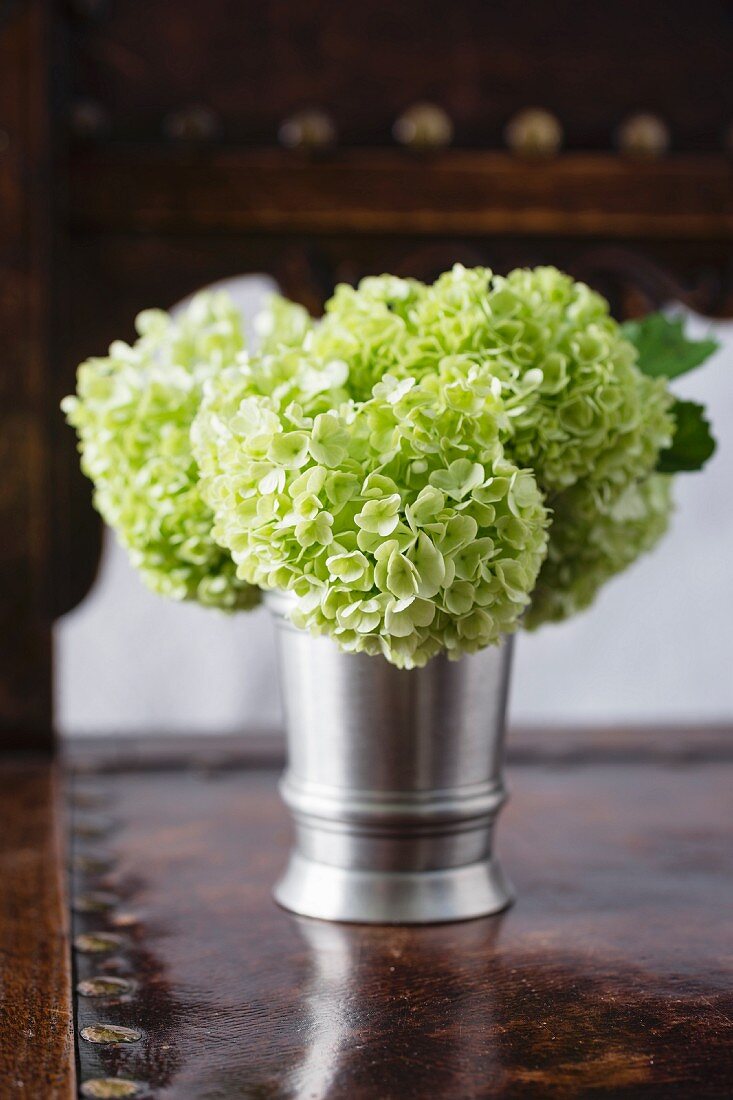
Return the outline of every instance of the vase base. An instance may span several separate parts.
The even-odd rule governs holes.
[[[292,852],[286,871],[274,889],[274,898],[284,908],[299,915],[337,922],[373,924],[428,924],[467,920],[498,913],[514,901],[513,891],[496,859],[447,869],[415,872],[405,871],[389,872],[347,869],[316,862]]]

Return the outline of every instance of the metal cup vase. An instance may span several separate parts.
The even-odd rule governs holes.
[[[287,727],[288,763],[280,789],[295,824],[295,841],[286,870],[273,894],[282,907],[302,915],[333,921],[386,924],[420,924],[463,920],[496,913],[511,903],[513,894],[493,853],[494,822],[506,796],[502,775],[503,745],[511,647],[508,642],[454,662],[439,654],[420,670],[399,670],[380,657],[342,653],[331,639],[308,635],[290,623],[291,596],[270,592],[266,600],[276,619],[281,679]]]

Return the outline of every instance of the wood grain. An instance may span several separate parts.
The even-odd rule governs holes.
[[[54,764],[7,757],[0,762],[0,1096],[28,1100],[68,1100],[75,1095],[75,1085],[69,921],[65,884],[65,840],[59,816],[58,776]]]
[[[340,926],[294,918],[274,906],[268,893],[285,859],[290,827],[275,793],[275,772],[239,770],[227,761],[219,769],[87,774],[77,778],[78,853],[112,860],[104,873],[78,873],[76,890],[102,889],[118,898],[111,912],[76,916],[78,930],[112,929],[123,939],[110,957],[78,956],[81,978],[101,971],[137,982],[135,992],[111,999],[79,998],[79,1026],[102,1022],[142,1029],[145,1038],[123,1048],[80,1046],[82,1079],[112,1074],[144,1082],[143,1094],[174,1100],[285,1097],[384,1100],[613,1097],[617,1100],[679,1100],[727,1097],[733,1068],[733,971],[730,950],[730,915],[733,898],[732,762],[690,764],[533,764],[509,769],[512,800],[498,828],[502,860],[518,889],[519,903],[503,917],[419,929]]]
[[[503,153],[452,151],[435,156],[426,165],[397,150],[344,151],[325,161],[312,162],[295,154],[273,150],[212,151],[204,155],[157,148],[125,147],[79,153],[73,161],[70,196],[71,217],[77,230],[172,233],[195,229],[206,231],[329,233],[408,233],[632,237],[733,238],[733,166],[721,157],[679,156],[648,164],[630,164],[611,154],[571,154],[548,163],[524,164]]]

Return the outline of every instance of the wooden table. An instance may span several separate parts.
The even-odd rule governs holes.
[[[97,977],[123,979],[107,996],[74,996],[77,1067],[70,1056],[66,905],[58,880],[57,823],[48,811],[49,765],[30,762],[5,765],[2,794],[8,825],[2,836],[3,924],[15,932],[0,960],[7,991],[0,1071],[0,1096],[41,1098],[74,1096],[74,1079],[123,1078],[139,1082],[138,1097],[228,1100],[235,1097],[391,1100],[414,1098],[731,1097],[733,1084],[733,740],[729,730],[526,735],[516,738],[508,778],[513,797],[500,822],[500,853],[520,898],[504,916],[420,929],[333,925],[293,917],[274,906],[268,892],[285,859],[290,828],[274,787],[280,764],[277,747],[222,741],[77,748],[66,767],[72,858],[73,934],[81,946],[107,946],[97,954],[74,949],[75,984]],[[93,1044],[78,1035],[98,1023],[127,1027],[142,1038],[129,1044]],[[80,939],[101,931],[112,940]]]

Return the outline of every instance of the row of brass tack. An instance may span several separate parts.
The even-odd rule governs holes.
[[[96,965],[93,975],[76,981],[76,993],[80,998],[91,999],[99,1009],[99,1019],[79,1029],[80,1041],[110,1049],[139,1042],[145,1037],[142,1028],[123,1026],[105,1021],[105,1007],[133,998],[136,991],[136,980],[113,973],[128,945],[124,932],[138,923],[135,914],[118,909],[118,898],[105,879],[114,871],[112,860],[95,849],[87,850],[87,841],[94,845],[111,830],[111,824],[93,817],[82,819],[78,812],[97,808],[99,800],[87,792],[75,791],[71,796],[74,848],[83,846],[84,852],[75,851],[71,862],[72,909],[78,916],[101,919],[106,928],[76,933],[73,940],[74,953],[78,961],[80,956],[90,958]],[[89,1077],[79,1083],[81,1096],[95,1100],[141,1097],[149,1092],[143,1082],[119,1076]],[[73,888],[80,883],[104,885],[104,889],[88,888],[78,892]]]
[[[529,107],[517,112],[504,126],[504,140],[507,148],[518,157],[531,159],[552,157],[561,151],[564,143],[563,127],[555,114],[543,108]],[[454,140],[454,124],[445,109],[434,103],[420,102],[409,107],[394,122],[391,135],[398,144],[415,152],[447,149]],[[615,147],[626,156],[637,159],[657,159],[669,151],[672,142],[670,129],[662,118],[650,112],[637,112],[623,120],[613,135]],[[278,140],[283,147],[308,152],[325,152],[336,147],[338,139],[338,128],[332,116],[325,110],[314,107],[297,111],[283,121],[278,130]],[[163,136],[175,143],[202,144],[220,137],[222,128],[219,117],[208,106],[192,104],[166,115],[162,123]],[[111,127],[108,113],[98,101],[80,98],[71,108],[71,128],[77,137],[90,140],[104,137]],[[733,128],[724,138],[725,146],[733,149]]]

